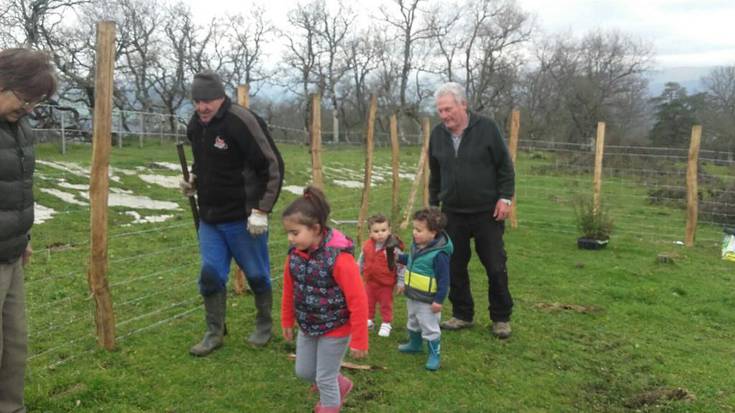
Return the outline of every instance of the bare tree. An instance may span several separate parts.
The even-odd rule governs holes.
[[[609,111],[620,96],[627,93],[638,93],[642,100],[645,92],[645,74],[650,68],[652,54],[650,46],[617,31],[608,32],[594,31],[577,41],[569,36],[560,36],[545,46],[550,52],[544,55],[544,60],[540,66],[548,71],[556,86],[559,102],[571,121],[571,127],[567,132],[567,140],[574,142],[581,142],[594,136],[597,121],[607,121],[614,126],[617,119],[608,117],[613,114]]]
[[[703,115],[706,131],[710,138],[712,147],[726,150],[732,153],[735,152],[735,65],[715,68],[701,80],[706,89],[707,109]]]
[[[313,90],[312,86],[318,82],[315,72],[320,56],[320,51],[318,46],[320,26],[325,14],[325,5],[323,0],[315,0],[305,5],[300,5],[288,12],[287,16],[289,24],[293,31],[283,31],[282,34],[286,41],[287,50],[283,57],[284,72],[289,79],[283,85],[305,103]],[[308,129],[309,118],[308,110],[304,110],[304,127]]]
[[[350,69],[345,51],[347,40],[347,36],[356,17],[355,13],[350,9],[345,7],[340,0],[333,12],[326,8],[321,15],[321,20],[318,30],[318,46],[321,58],[316,61],[316,69],[318,76],[319,88],[331,104],[332,111],[333,139],[336,143],[339,139],[339,123],[338,116],[340,112],[340,103],[342,99],[337,89],[340,82]]]
[[[369,82],[373,74],[378,67],[378,56],[383,48],[381,37],[371,30],[358,33],[349,39],[344,50],[346,63],[349,68],[349,77],[343,80],[345,93],[344,103],[340,106],[342,117],[347,127],[353,127],[362,123],[368,108],[368,100],[370,86]]]
[[[384,21],[397,32],[396,39],[400,46],[399,71],[399,82],[398,109],[399,113],[413,115],[412,117],[417,118],[416,112],[420,102],[408,102],[409,79],[414,69],[414,61],[416,50],[421,42],[431,37],[431,28],[423,18],[418,6],[426,0],[392,0],[398,10],[391,10],[395,8],[380,8]],[[416,85],[416,89],[420,89],[420,85]]]
[[[275,31],[275,27],[265,19],[264,10],[260,7],[256,7],[251,10],[247,19],[242,15],[233,16],[229,20],[229,25],[231,29],[230,42],[232,49],[232,65],[233,81],[238,85],[244,83],[252,86],[255,82],[259,82],[268,78],[270,74],[263,66],[264,48],[270,37]],[[252,89],[253,95],[257,94],[257,90]]]

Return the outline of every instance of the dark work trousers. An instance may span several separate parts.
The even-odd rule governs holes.
[[[452,241],[454,248],[450,263],[450,287],[449,298],[452,304],[453,317],[466,321],[473,321],[474,315],[474,304],[471,292],[470,281],[468,266],[471,256],[470,239],[475,238],[475,250],[486,271],[489,285],[488,294],[490,320],[497,322],[509,322],[512,311],[513,301],[508,286],[508,277],[506,263],[507,259],[503,241],[504,227],[504,222],[495,220],[492,216],[492,212],[487,212],[472,214],[461,214],[444,211],[448,219],[446,230]]]

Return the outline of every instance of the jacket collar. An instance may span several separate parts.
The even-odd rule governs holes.
[[[468,130],[472,128],[479,120],[479,116],[477,115],[473,112],[468,111],[468,124],[462,134],[464,136]],[[441,128],[445,131],[448,136],[452,136],[452,134],[446,126],[442,122],[441,124]]]

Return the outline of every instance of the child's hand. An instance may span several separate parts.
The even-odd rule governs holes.
[[[433,313],[437,313],[441,312],[443,306],[442,305],[435,302],[434,301],[431,305],[431,310]]]
[[[282,328],[282,334],[285,341],[289,342],[293,341],[293,328]]]
[[[403,294],[404,290],[405,290],[405,286],[402,286],[396,285],[394,289],[394,293],[397,295]]]
[[[355,359],[361,359],[366,357],[369,351],[365,350],[359,350],[350,348],[350,356]]]

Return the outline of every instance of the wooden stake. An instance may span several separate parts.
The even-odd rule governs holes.
[[[413,207],[418,190],[419,184],[422,180],[423,174],[424,176],[425,165],[428,161],[427,157],[428,147],[428,139],[427,135],[424,135],[424,140],[419,158],[415,179],[412,186],[404,216],[404,219],[400,226],[401,229],[406,229],[413,211]],[[424,118],[423,122],[427,122],[429,118]]]
[[[694,125],[691,134],[691,139],[688,157],[687,182],[687,217],[685,245],[688,247],[694,246],[698,216],[698,159],[702,129],[701,125]]]
[[[602,170],[603,157],[604,153],[605,127],[605,122],[598,122],[597,128],[596,147],[595,155],[594,176],[593,187],[594,185],[593,200],[593,210],[596,214],[599,211],[601,203]]]
[[[90,173],[90,255],[88,274],[88,283],[96,305],[96,328],[98,344],[110,351],[115,347],[115,317],[112,305],[112,300],[106,276],[108,267],[108,222],[109,162],[111,146],[113,79],[116,23],[109,21],[97,22],[96,55],[95,99],[93,127],[93,146],[92,165]]]
[[[397,117],[395,113],[390,116],[390,134],[392,154],[392,195],[391,218],[391,222],[396,223],[399,216],[399,210],[398,206],[399,202],[399,188],[400,176],[399,149],[400,149],[398,136]]]
[[[423,167],[423,207],[426,208],[429,206],[429,183],[430,175],[428,157],[427,153],[427,159],[424,163]],[[423,140],[423,144],[422,151],[428,151],[428,144],[431,130],[430,119],[428,118],[423,118],[422,121]]]
[[[520,123],[520,111],[516,109],[512,111],[511,118],[509,141],[509,150],[513,164],[514,169],[516,173],[516,179],[518,169],[516,166],[519,135]],[[510,217],[511,228],[517,228],[518,224],[517,217],[517,197],[514,193],[511,206]]]
[[[244,107],[245,108],[249,108],[249,85],[247,84],[243,84],[238,86],[237,91],[238,104]]]
[[[367,217],[369,202],[369,197],[372,175],[373,159],[374,137],[374,127],[377,109],[377,96],[373,94],[371,97],[368,117],[366,139],[366,148],[365,169],[361,208],[359,213],[357,229],[357,240],[358,246],[362,246],[362,240],[364,223]]]
[[[323,176],[321,158],[321,111],[320,94],[312,94],[311,129],[311,144],[312,166],[312,181],[313,185],[321,189],[324,187],[323,180]]]

